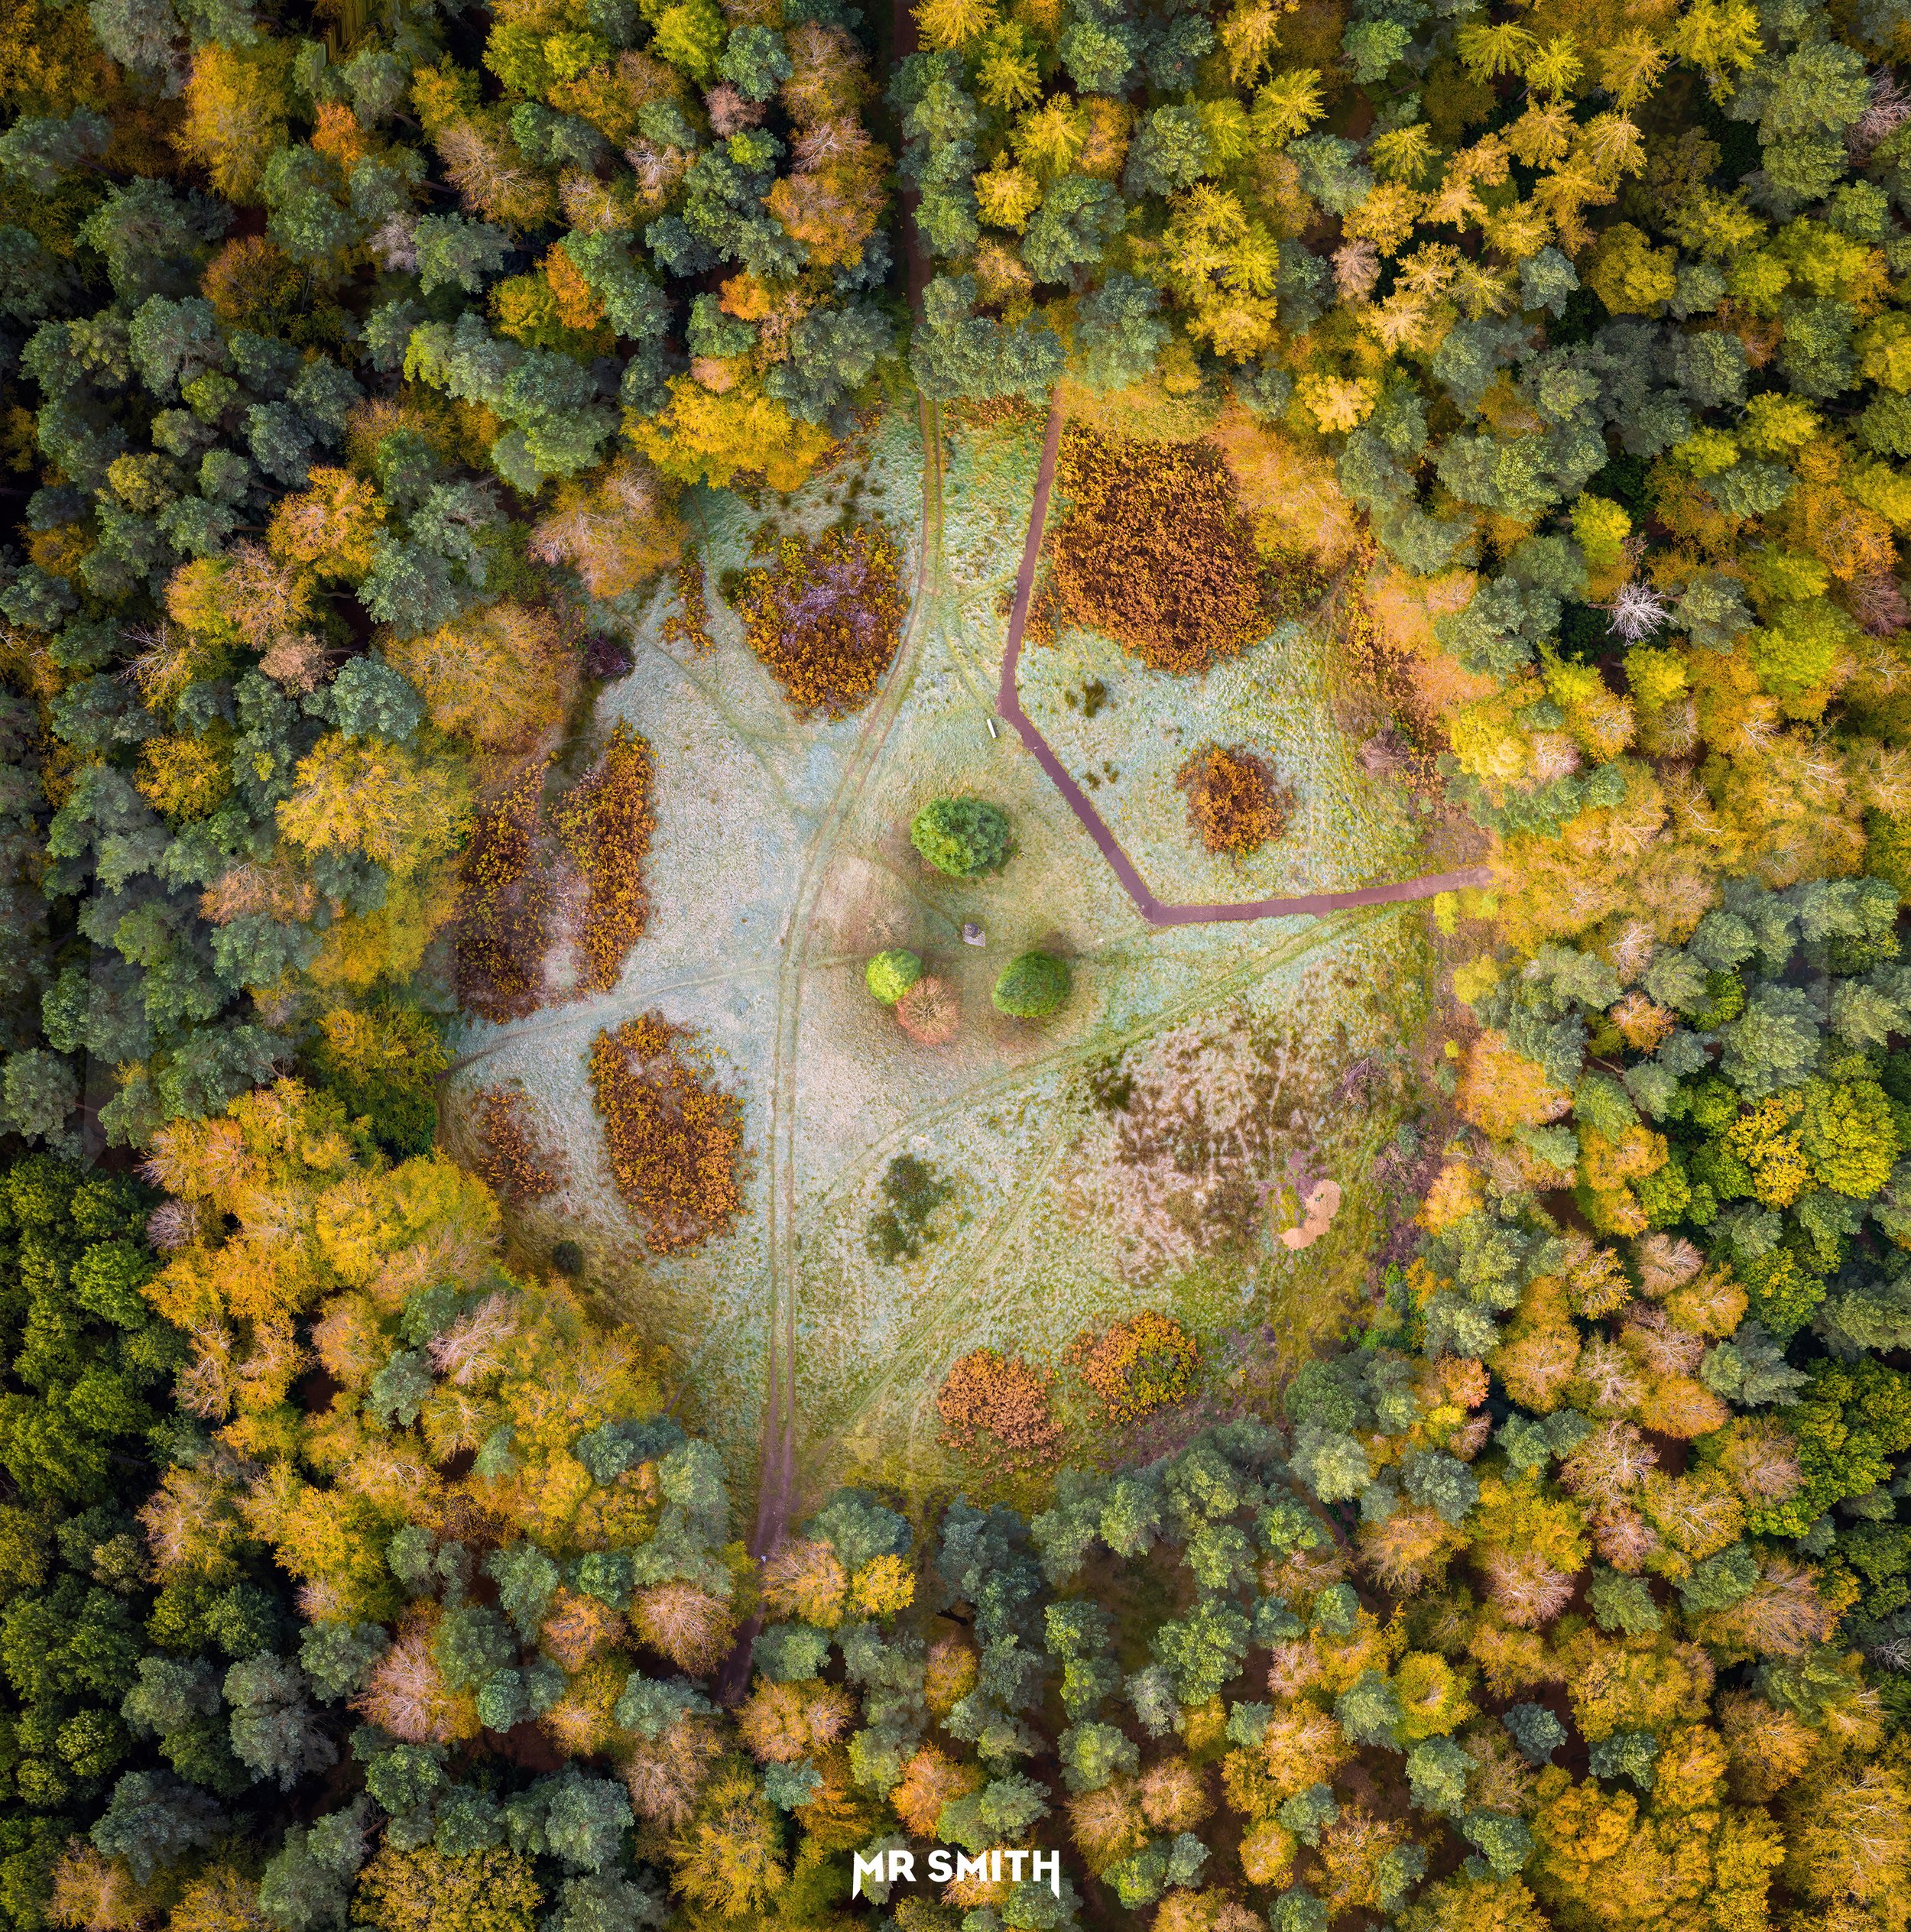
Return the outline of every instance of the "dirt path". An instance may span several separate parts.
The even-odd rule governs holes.
[[[838,838],[902,708],[939,608],[943,510],[940,420],[934,404],[919,401],[924,467],[922,522],[915,596],[904,633],[875,703],[864,720],[829,802],[806,852],[798,890],[784,932],[778,980],[775,1042],[767,1094],[767,1306],[765,1311],[766,1396],[761,1433],[757,1512],[748,1548],[758,1561],[767,1557],[785,1538],[797,1481],[797,1265],[795,1240],[798,1039],[804,981],[814,916]],[[719,1674],[716,1694],[725,1704],[735,1703],[748,1687],[754,1640],[763,1622],[761,1614],[748,1620]]]
[[[811,922],[838,833],[878,754],[909,688],[941,593],[942,474],[939,411],[926,397],[918,399],[924,459],[922,529],[914,606],[878,702],[865,721],[806,859],[804,873],[785,935],[784,963],[779,976],[777,1036],[768,1099],[769,1306],[766,1314],[767,1393],[762,1427],[758,1511],[749,1548],[761,1561],[784,1538],[794,1487],[797,1433],[797,1266],[794,1248],[797,1035]],[[905,193],[901,219],[910,306],[918,313],[931,266],[913,222],[914,194]],[[759,1619],[753,1619],[724,1668],[722,1690],[735,1696],[747,1681],[751,1639]],[[916,25],[908,0],[892,0],[897,60],[916,47]]]
[[[1082,789],[1020,707],[1017,684],[1019,661],[1063,425],[1063,411],[1059,397],[1052,404],[1010,621],[998,707],[1000,715],[1012,724],[1109,864],[1141,916],[1153,926],[1175,926],[1329,913],[1357,907],[1420,900],[1465,887],[1485,887],[1491,882],[1488,867],[1471,867],[1344,892],[1308,894],[1235,903],[1183,905],[1163,903],[1155,896]]]
[[[874,766],[907,695],[939,605],[942,520],[940,423],[934,404],[920,404],[924,466],[923,520],[914,608],[879,696],[865,721],[807,854],[802,880],[784,936],[784,956],[779,977],[776,1044],[768,1098],[767,1148],[770,1217],[767,1391],[764,1421],[758,1513],[750,1547],[758,1558],[767,1555],[784,1536],[795,1480],[797,1383],[796,1146],[797,1035],[813,919],[839,835]]]

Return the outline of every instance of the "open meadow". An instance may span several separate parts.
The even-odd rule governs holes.
[[[1331,1327],[1358,1282],[1373,1220],[1361,1178],[1394,1127],[1419,971],[1417,926],[1386,909],[1158,930],[1141,919],[1036,763],[994,716],[1007,598],[1027,527],[1040,421],[955,428],[925,520],[917,420],[891,412],[845,463],[780,503],[702,493],[689,510],[709,582],[709,644],[682,635],[670,597],[615,609],[634,666],[599,699],[596,730],[623,722],[650,742],[656,763],[647,927],[613,988],[500,1026],[468,1026],[456,1059],[451,1101],[513,1083],[569,1165],[566,1184],[523,1212],[516,1234],[534,1253],[567,1237],[586,1250],[592,1292],[641,1334],[667,1344],[687,1373],[690,1401],[743,1481],[752,1475],[774,1326],[794,1323],[800,1479],[805,1492],[861,1480],[919,1493],[961,1479],[939,1441],[934,1396],[955,1360],[978,1347],[1052,1363],[1080,1331],[1157,1307],[1207,1338],[1270,1323],[1288,1350]],[[1413,871],[1416,838],[1400,788],[1371,775],[1335,723],[1334,602],[1324,598],[1200,676],[1150,669],[1095,632],[1071,627],[1024,656],[1023,699],[1162,897],[1228,902],[1361,884]],[[683,1254],[654,1254],[619,1201],[587,1075],[592,1043],[602,1031],[651,1012],[693,1031],[716,1084],[742,1101],[741,1206],[728,1230]],[[813,536],[845,517],[893,531],[915,592],[894,663],[872,701],[842,719],[797,715],[719,589],[793,532]],[[1199,745],[1259,747],[1292,795],[1284,832],[1249,855],[1211,851],[1192,834],[1176,772]],[[991,876],[951,880],[926,865],[909,842],[911,817],[937,796],[985,797],[1010,815],[1014,854]],[[914,952],[947,988],[959,1019],[942,1044],[913,1039],[864,987],[864,961],[889,947]],[[998,1013],[989,989],[1009,959],[1037,947],[1068,961],[1074,992],[1062,1012],[1039,1023]],[[1309,1185],[1341,1178],[1349,1205],[1329,1238],[1296,1255],[1277,1241]],[[924,1171],[884,1254],[901,1160]]]

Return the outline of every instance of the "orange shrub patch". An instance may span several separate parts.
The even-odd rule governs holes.
[[[741,1205],[736,1175],[742,1151],[742,1101],[710,1084],[706,1074],[688,1060],[683,1047],[693,1035],[651,1012],[597,1036],[591,1052],[590,1073],[598,1111],[604,1123],[613,1174],[621,1195],[642,1224],[647,1243],[655,1253],[683,1252],[730,1229]]]
[[[1176,773],[1176,785],[1187,793],[1189,822],[1209,851],[1251,852],[1283,833],[1291,814],[1294,798],[1267,762],[1242,747],[1223,747],[1209,744],[1194,752]]]
[[[747,573],[738,603],[750,645],[800,711],[840,717],[858,709],[875,689],[895,653],[907,604],[899,584],[899,552],[887,532],[879,526],[845,531],[832,529],[813,542],[792,536],[779,544],[775,565]]]
[[[654,767],[648,742],[620,720],[595,769],[557,804],[553,815],[558,836],[584,875],[589,890],[580,940],[585,964],[577,989],[581,994],[605,990],[615,984],[629,951],[644,929],[649,909],[643,870],[655,823],[651,809]]]
[[[1057,479],[1071,506],[1050,540],[1051,583],[1056,621],[1105,632],[1155,669],[1191,674],[1238,653],[1255,639],[1264,619],[1260,564],[1232,473],[1212,446],[1113,443],[1076,427],[1064,433]]]
[[[1007,1357],[985,1347],[964,1355],[953,1364],[936,1399],[946,1445],[988,1460],[1003,1461],[1011,1469],[1033,1469],[1050,1462],[1059,1454],[1062,1437],[1049,1400],[1055,1374],[1032,1368],[1019,1357]]]

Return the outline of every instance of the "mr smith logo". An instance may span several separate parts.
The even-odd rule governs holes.
[[[923,1875],[932,1883],[943,1884],[966,1880],[994,1883],[1046,1881],[1055,1898],[1061,1897],[1061,1853],[1017,1847],[996,1847],[972,1854],[939,1845],[927,1849]],[[865,1883],[883,1887],[917,1881],[917,1853],[909,1848],[878,1846],[868,1853],[853,1853],[852,1898],[861,1896]]]

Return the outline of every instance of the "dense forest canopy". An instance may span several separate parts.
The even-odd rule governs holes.
[[[109,1932],[594,1932],[833,1925],[871,1910],[903,1932],[1172,1931],[1904,1932],[1911,1905],[1911,597],[1898,544],[1911,530],[1911,10],[1902,0],[934,0],[884,18],[832,0],[0,1],[0,1919]],[[561,905],[578,905],[584,989],[608,988],[646,926],[653,748],[623,728],[563,763],[589,692],[631,669],[616,634],[659,594],[683,598],[673,634],[706,646],[699,493],[792,491],[918,395],[934,433],[1065,408],[1076,543],[1050,560],[1063,614],[1096,619],[1093,517],[1141,554],[1150,474],[1178,477],[1224,541],[1234,486],[1191,442],[1211,429],[1330,467],[1361,525],[1337,606],[1429,790],[1465,812],[1494,882],[1436,902],[1445,998],[1427,1093],[1393,1157],[1413,1210],[1374,1259],[1364,1325],[1259,1406],[1197,1402],[1199,1350],[1161,1316],[1117,1325],[1085,1358],[1111,1418],[1185,1421],[1133,1466],[1060,1470],[1043,1375],[981,1350],[943,1392],[971,1483],[927,1499],[847,1490],[758,1550],[668,1359],[605,1320],[569,1243],[534,1255],[507,1242],[503,1209],[556,1187],[563,1162],[498,1090],[477,1173],[440,1145],[437,1089],[458,1016],[529,1012]],[[661,1018],[603,1032],[592,1058],[624,1195],[660,1253],[722,1237],[737,1216],[740,1107]],[[906,602],[892,538],[846,527],[748,574],[747,634],[801,712],[853,711],[881,682]],[[849,1853],[924,1842],[1063,1849],[1064,1885],[972,1879],[852,1904]],[[1276,836],[1292,803],[1270,773],[1214,747],[1186,777],[1220,849]],[[1260,622],[1217,574],[1209,630],[1122,638],[1157,669],[1197,676]],[[924,1039],[939,981],[891,948],[868,983]],[[939,836],[952,877],[1001,867],[1011,836],[975,808]],[[926,1169],[895,1181],[888,1258],[913,1256],[943,1196]],[[840,578],[870,605],[866,631],[830,630],[814,599]]]

